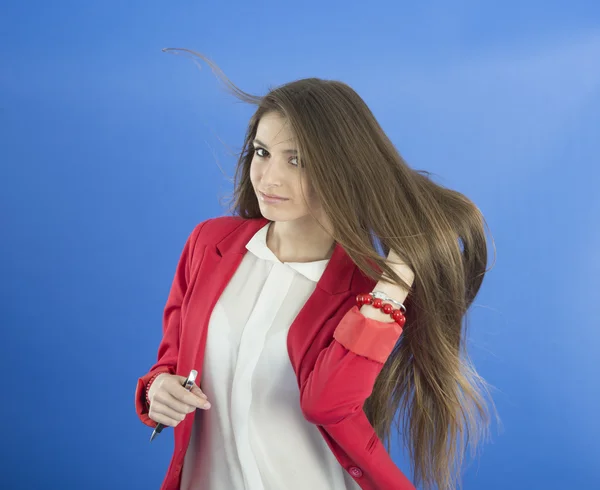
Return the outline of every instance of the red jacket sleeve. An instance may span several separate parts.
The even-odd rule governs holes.
[[[325,432],[344,450],[347,464],[351,461],[363,460],[365,448],[369,453],[372,463],[377,469],[378,481],[363,481],[360,488],[393,488],[399,490],[414,490],[414,486],[394,463],[385,450],[363,409],[366,399],[371,395],[376,379],[396,344],[403,330],[396,322],[388,323],[366,318],[355,305],[346,314],[335,329],[332,342],[320,352],[313,370],[308,375],[301,387],[301,406],[305,418]]]
[[[319,354],[313,370],[307,377],[301,388],[301,403],[304,413],[308,420],[317,425],[325,425],[335,423],[361,410],[367,398],[371,395],[375,381],[392,351],[402,332],[402,328],[395,322],[386,323],[368,318],[361,314],[357,306],[353,306],[344,316],[334,332],[332,343]]]
[[[146,385],[156,373],[166,372],[171,374],[175,374],[179,350],[181,307],[186,292],[190,277],[193,253],[198,237],[206,221],[198,225],[189,236],[182,251],[163,313],[163,337],[159,345],[157,361],[146,374],[138,379],[135,396],[135,405],[138,416],[143,423],[150,426],[157,424],[148,417],[148,406],[146,402]]]

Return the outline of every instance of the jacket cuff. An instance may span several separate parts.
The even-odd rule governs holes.
[[[144,424],[152,427],[156,425],[156,422],[149,418],[148,413],[149,408],[146,397],[147,387],[148,384],[157,374],[168,373],[172,374],[170,369],[164,369],[164,368],[157,371],[152,371],[139,378],[137,383],[135,397],[135,401],[136,411],[140,419]]]
[[[333,338],[350,351],[362,356],[381,363],[385,363],[396,344],[403,330],[396,322],[382,322],[365,317],[355,304],[346,314],[336,328]]]

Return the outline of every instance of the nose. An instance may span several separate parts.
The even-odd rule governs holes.
[[[283,178],[282,164],[274,158],[270,158],[268,162],[265,163],[261,177],[261,181],[265,187],[275,187],[280,186]]]

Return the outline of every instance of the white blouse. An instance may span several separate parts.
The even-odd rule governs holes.
[[[201,387],[211,403],[210,410],[196,410],[192,432],[182,471],[181,490],[360,490],[359,486],[344,470],[335,458],[316,426],[305,420],[300,408],[300,393],[287,350],[287,335],[289,327],[313,291],[329,260],[304,263],[280,262],[266,244],[269,222],[246,245],[248,251],[213,310],[209,324]]]

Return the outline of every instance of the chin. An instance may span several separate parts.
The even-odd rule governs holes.
[[[286,222],[295,221],[303,218],[303,215],[298,215],[295,213],[291,213],[288,211],[277,209],[272,209],[271,206],[265,205],[260,205],[260,209],[261,213],[264,218],[274,222]]]
[[[261,207],[261,213],[264,218],[274,222],[283,221],[290,221],[290,219],[285,215],[288,213],[283,213],[275,211]]]

